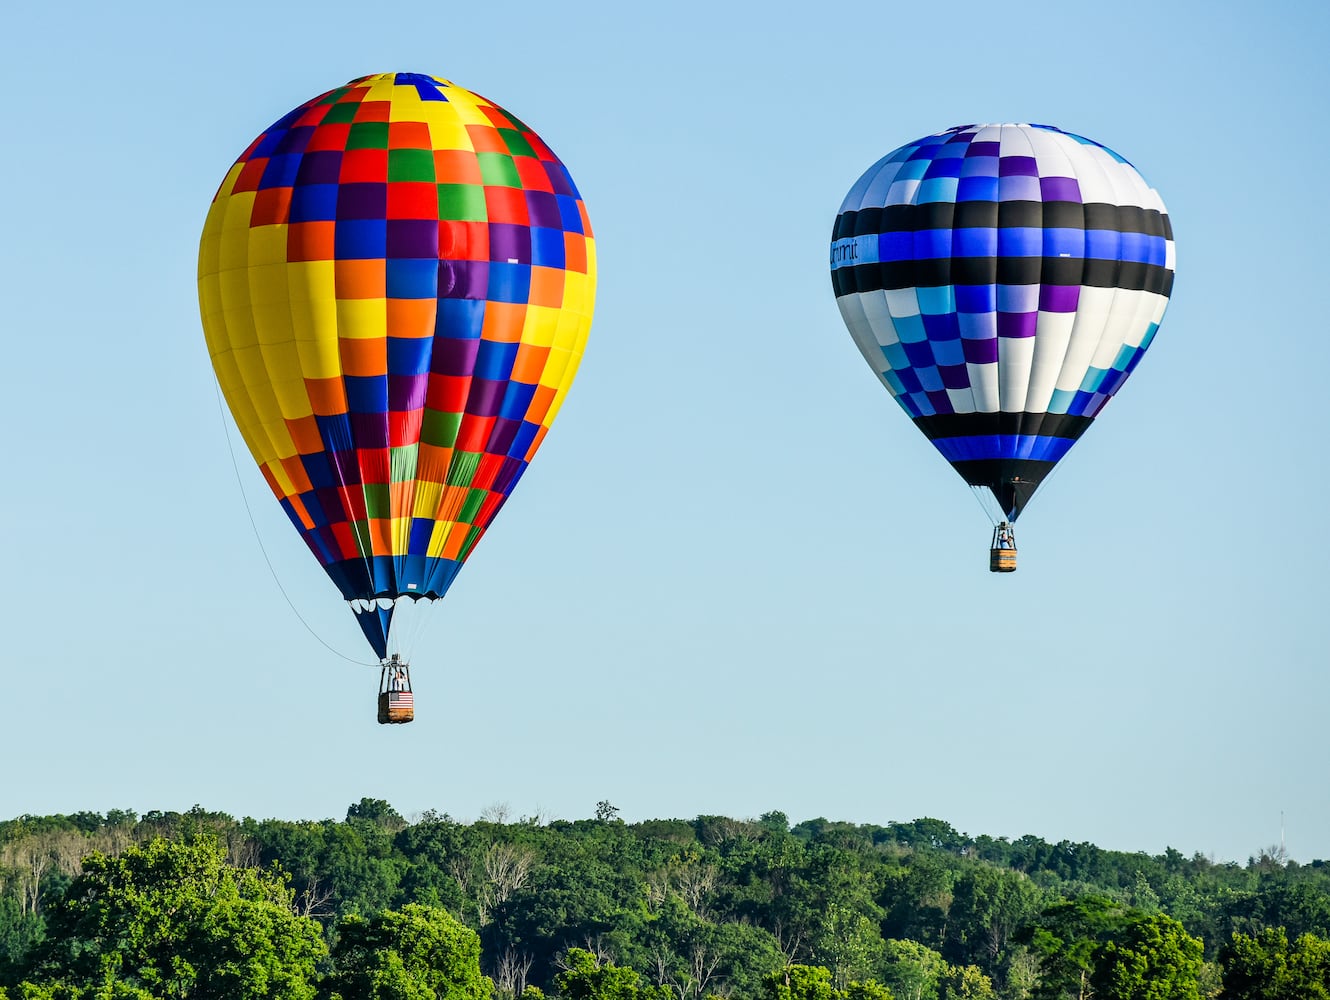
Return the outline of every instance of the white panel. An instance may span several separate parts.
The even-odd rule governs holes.
[[[1066,151],[1068,145],[1077,145],[1076,141],[1060,133],[1032,128],[1026,133],[1036,160],[1036,164],[1040,177],[1075,177],[1074,172]]]
[[[1122,289],[1117,289],[1108,318],[1095,351],[1090,360],[1091,367],[1105,369],[1111,367],[1136,322],[1136,309],[1140,302],[1141,293]]]
[[[1056,388],[1067,391],[1077,391],[1087,371],[1104,329],[1114,297],[1115,289],[1081,287],[1078,308],[1061,372],[1056,383]]]
[[[981,364],[967,363],[967,370],[977,411],[992,414],[1000,409],[998,363]]]
[[[1000,138],[999,155],[1003,157],[1012,156],[1033,156],[1033,151],[1025,129],[1018,125],[1006,124],[1000,128]]]
[[[863,194],[857,207],[867,206],[876,207],[886,204],[886,195],[901,169],[904,160],[892,163],[883,163],[872,177]]]
[[[976,411],[976,405],[972,390],[968,389],[947,389],[947,394],[956,413],[971,413]]]
[[[878,290],[870,292],[859,293],[861,307],[877,343],[883,346],[900,342],[890,316],[888,300],[889,293]]]
[[[1034,349],[1035,338],[999,338],[998,376],[1000,408],[1005,412],[1019,412],[1025,409]]]
[[[1047,410],[1067,351],[1075,318],[1073,313],[1040,312],[1037,321],[1037,330],[1029,384],[1024,409],[1031,412],[1042,412]]]
[[[872,327],[865,314],[862,301],[864,294],[852,294],[839,297],[837,303],[844,321],[856,346],[865,360],[875,372],[880,374],[886,366]]]
[[[882,204],[913,204],[920,183],[920,179],[907,179],[893,182]]]
[[[1073,166],[1084,203],[1116,203],[1115,189],[1110,179],[1106,176],[1102,160],[1107,159],[1098,148],[1073,141],[1067,148],[1067,154]]]
[[[915,287],[885,290],[885,297],[886,305],[892,316],[905,317],[919,315],[920,311]]]

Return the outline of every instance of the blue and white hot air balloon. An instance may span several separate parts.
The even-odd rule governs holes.
[[[960,125],[900,147],[877,162],[855,183],[840,208],[831,239],[831,274],[839,309],[859,350],[902,408],[973,489],[997,501],[991,568],[1001,572],[1016,569],[1012,526],[1036,490],[1134,370],[1159,328],[1174,278],[1174,243],[1169,219],[1159,195],[1125,159],[1101,144],[1050,126],[1025,124]]]

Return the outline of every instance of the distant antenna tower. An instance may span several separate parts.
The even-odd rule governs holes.
[[[1287,856],[1285,846],[1285,834],[1284,811],[1281,809],[1281,822],[1280,853],[1280,858],[1281,862],[1286,860]]]

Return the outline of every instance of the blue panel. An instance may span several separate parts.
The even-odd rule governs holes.
[[[524,420],[508,449],[507,455],[520,458],[525,456],[540,429],[540,425]]]
[[[499,416],[506,419],[520,420],[525,417],[536,390],[536,386],[519,382],[510,382],[505,392],[504,398],[499,411]]]
[[[388,370],[395,375],[418,375],[428,372],[433,343],[431,338],[423,337],[406,338],[389,336],[387,340],[387,348]]]
[[[954,291],[954,286],[948,285],[931,287],[921,287],[916,289],[916,296],[921,314],[937,315],[954,313],[956,306]]]
[[[956,194],[958,187],[958,179],[953,177],[944,177],[933,179],[927,179],[921,182],[917,199],[918,203],[950,202],[956,200]]]
[[[545,227],[533,227],[531,231],[532,245],[532,263],[541,266],[564,268],[566,264],[564,231]]]
[[[506,380],[510,374],[520,344],[511,342],[498,342],[481,339],[473,371],[473,377],[495,381]]]
[[[959,257],[992,257],[998,254],[998,231],[993,228],[963,228],[954,230],[953,255]]]
[[[315,221],[330,221],[336,218],[337,184],[307,184],[294,188],[289,218],[292,223]]]
[[[940,373],[935,364],[918,367],[917,372],[921,387],[926,391],[942,391],[944,387]]]
[[[344,376],[343,380],[346,391],[349,411],[356,413],[386,413],[388,409],[388,380],[386,376]]]
[[[1120,246],[1124,234],[1111,230],[1087,230],[1085,234],[1085,256],[1089,258],[1112,260],[1122,259],[1120,255]]]
[[[959,181],[956,197],[956,201],[997,201],[999,182],[997,177],[981,176],[963,177]]]
[[[884,262],[903,261],[912,260],[914,255],[915,236],[913,232],[896,231],[881,233],[878,250],[880,260]]]
[[[526,304],[530,298],[531,264],[513,264],[502,262],[490,262],[487,298],[492,301],[519,304]]]
[[[567,232],[579,233],[583,232],[582,224],[576,198],[565,195],[558,195],[557,198],[562,226]]]
[[[927,339],[926,331],[921,317],[915,314],[914,316],[892,317],[892,324],[900,340],[905,343],[914,343],[921,342]]]
[[[1053,257],[1064,256],[1080,259],[1085,253],[1085,231],[1080,229],[1045,228],[1041,231],[1043,235],[1042,252],[1044,256]]]
[[[909,368],[910,364],[903,344],[898,343],[882,346],[882,353],[891,369],[898,371]]]
[[[948,462],[980,460],[1026,458],[1039,461],[1057,462],[1074,444],[1074,439],[1039,435],[977,435],[968,437],[940,438],[933,441],[934,445]]]
[[[967,313],[990,313],[996,311],[997,306],[996,297],[996,288],[992,285],[955,285],[956,308],[958,312]]]
[[[291,187],[295,182],[296,174],[300,164],[301,156],[298,152],[279,155],[275,155],[270,159],[265,167],[258,184],[258,189],[261,190],[278,187]]]
[[[485,302],[481,300],[444,298],[438,300],[438,310],[436,315],[435,336],[456,339],[475,339],[480,337],[484,320]]]
[[[952,256],[952,229],[934,229],[918,231],[913,234],[913,257],[919,259],[945,258]]]
[[[374,259],[387,257],[387,221],[380,219],[343,219],[336,222],[334,255],[339,259]]]
[[[435,299],[437,295],[438,261],[434,259],[391,259],[386,260],[386,297],[398,299]]]
[[[1043,229],[1030,227],[1006,227],[997,230],[998,256],[1043,256]]]
[[[938,314],[925,314],[923,318],[927,337],[930,342],[954,340],[959,340],[960,336],[959,320],[956,313],[952,312]]]
[[[949,177],[956,178],[960,177],[963,160],[963,152],[959,152],[959,155],[948,156],[940,151],[939,156],[931,162],[924,175],[925,179]]]
[[[926,342],[921,343],[908,343],[904,345],[906,353],[910,366],[917,368],[934,365],[934,358],[931,345]]]
[[[939,366],[963,365],[965,361],[962,343],[959,338],[952,340],[936,340],[932,342],[934,358]]]

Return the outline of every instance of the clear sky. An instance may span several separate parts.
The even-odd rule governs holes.
[[[629,819],[768,812],[876,823],[933,815],[972,835],[1040,836],[1157,853],[1168,846],[1239,862],[1285,835],[1294,859],[1330,858],[1330,655],[1327,651],[1326,259],[1330,6],[1152,2],[744,4],[234,2],[93,4],[22,3],[7,15],[0,53],[13,85],[3,107],[0,416],[7,431],[0,510],[7,528],[0,585],[0,814],[206,808],[259,817],[338,818],[363,795],[470,819],[497,802],[519,815],[584,818],[605,798]],[[262,129],[295,105],[356,76],[395,69],[440,74],[507,107],[542,134],[577,179],[597,234],[601,281],[595,322],[579,379],[536,462],[441,606],[413,656],[419,721],[392,729],[373,722],[377,672],[325,650],[284,602],[263,551],[301,616],[340,654],[370,659],[355,623],[241,452],[238,482],[197,315],[196,244],[210,198],[230,163]],[[953,125],[987,121],[1045,122],[1100,140],[1130,159],[1162,194],[1175,226],[1179,270],[1172,303],[1151,353],[1020,520],[1020,572],[987,573],[988,521],[969,491],[878,384],[842,326],[826,268],[831,227],[844,192],[873,161],[898,145]]]

